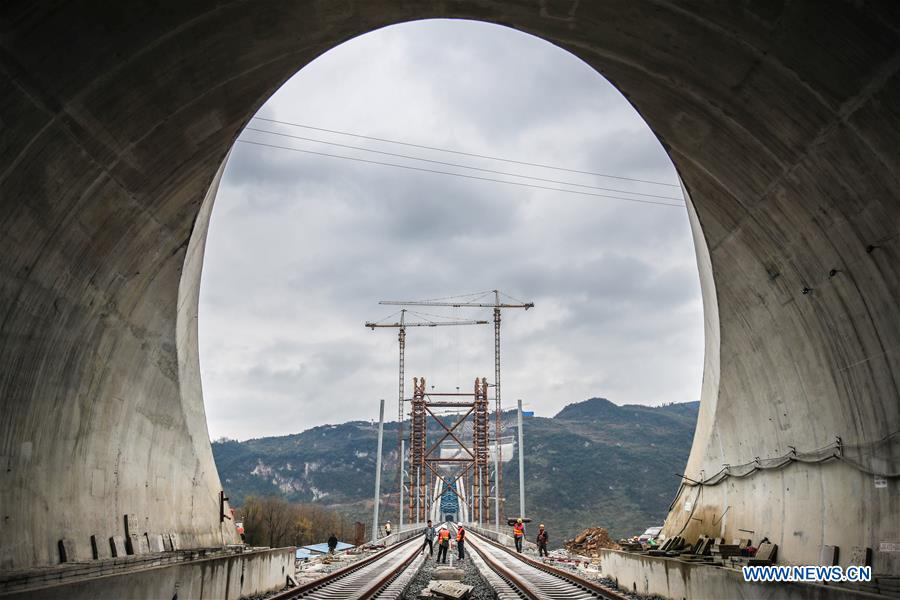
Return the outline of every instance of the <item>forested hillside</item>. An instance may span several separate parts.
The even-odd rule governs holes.
[[[673,474],[682,472],[687,459],[699,406],[697,402],[656,407],[632,405],[618,406],[600,397],[569,405],[552,418],[530,417],[525,422],[526,513],[547,525],[556,543],[589,525],[607,526],[614,537],[624,536],[662,522],[679,480]],[[316,502],[336,508],[354,519],[370,520],[378,424],[358,421],[318,427],[297,434],[243,441],[221,440],[212,444],[216,462],[226,492],[237,506],[249,495],[278,495],[295,502]],[[384,463],[382,481],[384,518],[396,521],[397,423],[386,423]],[[516,456],[504,466],[504,486],[508,516],[518,512],[518,469]],[[507,428],[506,435],[515,434],[515,428]]]

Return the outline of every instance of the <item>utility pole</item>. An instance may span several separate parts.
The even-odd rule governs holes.
[[[399,392],[398,401],[398,438],[401,455],[399,462],[400,466],[398,477],[401,481],[400,485],[398,505],[400,516],[400,525],[402,530],[403,500],[404,493],[402,480],[403,472],[403,433],[404,411],[404,389],[405,367],[405,346],[406,336],[405,317],[406,309],[401,309],[400,326],[398,330],[399,360],[399,377],[398,388]]]
[[[401,439],[400,444],[401,444],[400,457],[400,490],[401,492],[398,501],[400,506],[400,510],[398,532],[403,531],[403,501],[404,479],[405,472],[404,471],[405,445],[405,441]]]
[[[495,481],[495,504],[494,502],[495,510],[495,529],[498,533],[500,530],[500,514],[499,477],[499,440],[495,440],[494,459]]]
[[[494,289],[495,299],[495,306],[493,310],[495,339],[495,380],[494,384],[495,392],[495,436],[497,440],[496,450],[498,454],[498,462],[502,462],[502,457],[500,457],[501,448],[499,444],[499,440],[502,434],[502,412],[501,393],[500,370],[500,329],[501,317],[499,291]],[[501,488],[501,472],[498,470],[495,474],[496,480],[495,485],[498,491],[498,503],[499,501],[499,491]]]
[[[380,405],[376,465],[375,493],[374,500],[374,510],[372,532],[372,539],[374,543],[378,538],[378,534],[380,491],[382,455],[383,435],[384,413],[384,399],[380,399]]]
[[[518,441],[519,475],[519,488],[520,512],[519,517],[525,518],[525,501],[524,458],[523,425],[522,404],[522,400],[518,399],[517,403],[518,407]]]

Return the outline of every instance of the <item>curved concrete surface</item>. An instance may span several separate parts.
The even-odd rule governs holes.
[[[900,16],[892,2],[671,2],[667,0],[390,1],[384,0],[36,2],[13,0],[0,6],[0,433],[0,508],[4,524],[0,568],[55,564],[58,540],[68,538],[79,555],[88,555],[89,538],[120,534],[126,513],[149,532],[178,532],[186,546],[220,544],[225,534],[218,517],[219,484],[209,449],[200,392],[193,315],[208,208],[202,201],[240,128],[279,85],[314,57],[351,37],[391,23],[427,17],[459,17],[496,22],[530,32],[573,52],[617,84],[664,143],[692,197],[706,305],[708,348],[701,414],[687,475],[699,480],[730,464],[822,448],[839,436],[865,470],[891,474],[884,489],[847,461],[793,465],[682,492],[668,520],[669,530],[770,537],[788,562],[814,562],[821,544],[870,546],[900,540],[897,472],[900,362],[899,256]],[[897,572],[896,551],[879,556],[885,569]]]

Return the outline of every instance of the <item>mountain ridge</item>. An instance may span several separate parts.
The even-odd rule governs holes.
[[[637,405],[617,405],[604,398],[597,397],[567,405],[552,417],[528,417],[525,422],[526,515],[545,523],[558,542],[591,525],[606,526],[614,537],[630,535],[646,527],[662,522],[678,484],[672,473],[681,472],[687,460],[700,403],[693,402],[652,407]],[[338,509],[358,521],[371,518],[378,425],[368,421],[350,421],[317,426],[298,433],[240,441],[223,439],[212,442],[214,455],[225,492],[238,507],[247,496],[277,495],[296,502],[315,502]],[[397,507],[396,480],[398,453],[395,447],[397,421],[385,423],[382,480],[382,515],[396,520]],[[502,467],[507,517],[518,511],[518,460],[516,452]],[[504,435],[515,435],[515,411],[504,411]]]

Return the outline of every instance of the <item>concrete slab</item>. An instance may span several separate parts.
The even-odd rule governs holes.
[[[865,548],[857,546],[854,546],[851,550],[848,563],[851,565],[864,566],[871,566],[872,556],[871,548]]]
[[[775,544],[765,543],[760,545],[754,558],[758,560],[766,560],[773,561],[777,559],[778,546]]]
[[[457,583],[443,581],[441,582],[434,582],[434,584],[429,586],[432,595],[441,598],[452,600],[460,600],[468,598],[474,588],[468,585]]]
[[[59,562],[62,563],[73,562],[78,560],[74,541],[66,538],[59,540],[58,544],[59,552]]]
[[[839,550],[837,546],[829,545],[824,545],[821,550],[818,564],[822,566],[833,566],[838,564]]]
[[[149,549],[150,553],[161,553],[165,551],[165,546],[163,540],[163,536],[160,534],[147,534]]]
[[[108,540],[97,539],[99,538],[95,535],[91,535],[90,540],[92,558],[96,560],[101,559],[110,558],[111,555]]]
[[[435,580],[450,581],[458,581],[463,579],[465,575],[464,571],[460,568],[444,566],[439,566],[434,569],[432,576]]]
[[[124,557],[128,554],[125,536],[117,535],[109,538],[110,555],[113,557]]]

